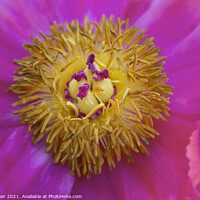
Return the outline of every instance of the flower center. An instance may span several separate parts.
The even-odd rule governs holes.
[[[12,106],[22,106],[13,113],[20,115],[21,124],[29,126],[29,132],[33,133],[33,144],[43,139],[46,139],[47,152],[55,153],[54,164],[61,162],[64,166],[67,162],[72,175],[86,175],[90,177],[91,173],[99,174],[106,159],[111,171],[115,166],[116,159],[120,162],[122,153],[126,155],[129,161],[133,160],[134,152],[141,152],[148,155],[147,147],[151,144],[151,139],[160,134],[154,129],[153,118],[165,120],[164,115],[169,116],[167,104],[169,104],[169,96],[173,87],[166,85],[167,79],[166,74],[162,72],[165,58],[158,55],[161,50],[152,42],[153,38],[145,39],[144,31],[137,27],[129,27],[129,20],[123,21],[119,18],[115,24],[112,17],[107,18],[103,15],[99,24],[94,22],[90,24],[86,15],[83,28],[77,20],[65,24],[65,26],[55,24],[50,28],[52,32],[49,36],[41,33],[43,39],[33,38],[33,45],[24,44],[25,49],[30,53],[30,57],[26,56],[21,60],[15,60],[15,64],[20,66],[15,73],[14,79],[16,83],[11,85],[9,90],[19,95],[19,101]]]
[[[97,70],[98,67],[97,64],[95,69],[94,62],[95,58],[94,54],[90,54],[88,57],[86,64],[89,66],[84,70],[82,70],[76,74],[75,72],[68,83],[67,81],[67,89],[65,89],[65,98],[73,103],[77,106],[79,110],[79,114],[78,117],[81,118],[85,116],[98,106],[101,103],[105,103],[107,106],[109,99],[114,99],[114,95],[116,94],[116,90],[113,85],[110,78],[109,79],[109,74],[107,69],[103,69],[102,71]],[[98,109],[100,110],[95,110],[96,112],[92,115],[88,118],[90,119],[94,119],[92,118],[97,117],[103,112],[103,108]]]

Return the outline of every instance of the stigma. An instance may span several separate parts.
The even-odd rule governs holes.
[[[168,80],[167,75],[163,71],[166,57],[159,56],[161,49],[157,48],[153,42],[153,38],[148,38],[139,27],[130,27],[128,18],[125,22],[119,18],[115,22],[112,15],[109,19],[103,15],[99,23],[89,21],[86,15],[83,26],[80,25],[78,19],[60,26],[55,22],[51,29],[52,33],[47,35],[40,32],[42,39],[32,37],[33,44],[24,44],[24,48],[29,52],[30,56],[26,56],[21,60],[15,60],[14,63],[19,66],[15,73],[14,79],[15,83],[10,86],[9,90],[17,94],[20,100],[12,105],[21,107],[13,113],[19,114],[22,125],[28,125],[33,137],[33,144],[45,139],[47,148],[46,152],[54,154],[54,164],[60,163],[69,167],[72,175],[91,177],[91,173],[100,174],[104,163],[109,166],[111,170],[115,167],[116,160],[120,162],[122,154],[126,155],[129,162],[134,160],[134,152],[148,155],[148,149],[153,138],[159,134],[154,128],[154,119],[166,120],[165,116],[169,116],[169,110],[167,106],[173,87],[166,84]]]
[[[74,73],[69,82],[67,82],[67,88],[65,89],[66,99],[69,100],[75,104],[79,110],[79,117],[82,117],[86,115],[100,103],[102,102],[108,104],[109,99],[111,99],[114,95],[114,86],[109,78],[109,73],[107,69],[103,69],[102,71],[98,71],[93,64],[95,60],[95,56],[92,52],[88,57],[86,64],[88,65],[84,70],[83,70],[77,73],[78,74]],[[97,117],[101,114],[102,110],[98,110],[90,117]]]

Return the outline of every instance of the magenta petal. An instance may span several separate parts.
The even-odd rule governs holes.
[[[187,157],[189,160],[189,172],[188,174],[192,181],[192,183],[195,187],[199,187],[200,189],[200,124],[199,122],[199,127],[193,132],[190,138],[190,142],[188,146],[187,147]]]
[[[198,24],[200,19],[200,12],[199,14],[200,5],[199,0],[184,0],[184,4],[181,0],[165,0],[161,1],[159,0],[155,0],[151,5],[147,11],[141,16],[135,24],[136,25],[147,29],[148,35],[155,37],[155,41],[159,44],[161,48],[174,44],[181,40],[191,33],[195,28]]]
[[[179,199],[186,199],[195,200],[199,200],[200,198],[200,194],[193,186],[191,182],[191,180],[187,180],[183,188],[183,189],[180,194],[178,198]]]
[[[74,19],[78,19],[81,23],[83,22],[84,14],[88,13],[88,7],[90,6],[90,2],[87,0],[83,1],[85,2],[83,4],[82,0],[69,1],[63,0],[55,1],[51,0],[49,1],[44,1],[45,8],[48,15],[49,20],[51,24],[55,21],[62,23],[66,21],[70,21]],[[40,0],[38,1],[40,4]]]
[[[21,125],[20,121],[19,123],[19,116],[13,114],[13,113],[17,108],[12,107],[12,104],[19,100],[18,99],[16,95],[10,92],[11,93],[7,93],[6,91],[11,83],[10,82],[2,81],[0,79],[0,91],[1,89],[0,96],[0,128],[14,127],[17,126]]]
[[[129,18],[131,23],[133,24],[134,23],[146,12],[144,11],[148,11],[148,10],[153,2],[154,1],[144,0],[140,1],[136,0],[129,0],[131,1],[127,1],[124,10],[122,8],[124,15],[123,13],[124,19]]]
[[[51,13],[48,13],[48,2],[44,0],[38,1],[39,0],[33,1],[15,0],[7,1],[3,0],[0,5],[1,12],[0,16],[1,16],[2,21],[0,21],[3,26],[3,29],[9,33],[12,33],[12,35],[16,34],[19,38],[27,40],[29,39],[32,34],[33,36],[37,34],[39,30],[43,31],[47,29],[50,24],[48,18]]]
[[[71,195],[77,194],[81,194],[83,198],[83,199],[92,200],[105,200],[109,199],[108,200],[120,199],[120,198],[114,189],[112,184],[108,176],[106,170],[105,172],[105,168],[100,175],[92,175],[90,179],[86,179],[85,177],[76,179],[73,187],[71,193]]]
[[[54,165],[52,161],[52,155],[45,153],[45,147],[44,143],[33,145],[31,141],[31,136],[27,132],[27,127],[22,127],[17,129],[13,132],[10,132],[10,129],[4,130],[7,134],[7,138],[1,147],[0,152],[0,183],[3,185],[4,193],[10,194],[13,193],[21,195],[24,194],[31,194],[35,193],[40,194],[69,194],[73,185],[74,179],[71,175],[67,166],[64,167],[60,165]]]
[[[109,0],[105,1],[97,0],[89,0],[88,3],[88,12],[89,18],[91,18],[93,20],[99,20],[103,13],[104,14],[109,17],[112,13],[116,18],[118,17],[122,17],[123,20],[127,18],[128,16],[131,20],[135,20],[140,17],[145,10],[150,6],[151,2],[152,1],[146,0],[141,1],[135,0],[122,0],[124,1],[118,0]]]
[[[199,36],[200,32],[200,24],[191,34],[176,46],[174,48],[169,54],[166,65],[166,70],[169,75],[169,84],[175,87],[173,91],[174,95],[171,98],[171,104],[170,106],[173,111],[177,113],[181,116],[190,120],[196,120],[200,118],[200,106],[199,102],[200,96],[200,80],[199,76],[200,70],[199,66],[200,60],[199,54],[200,50],[200,40]]]

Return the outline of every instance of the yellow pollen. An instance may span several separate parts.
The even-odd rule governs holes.
[[[20,100],[11,106],[22,106],[13,114],[19,114],[21,123],[29,126],[29,130],[33,135],[33,144],[46,139],[47,152],[55,155],[53,162],[69,166],[72,175],[91,177],[91,173],[100,174],[104,163],[108,164],[111,170],[115,167],[115,162],[121,160],[122,154],[126,155],[129,162],[133,161],[134,152],[149,155],[147,148],[151,144],[151,140],[160,134],[154,129],[153,118],[166,121],[165,116],[169,117],[169,96],[173,87],[166,85],[168,78],[163,72],[166,57],[159,57],[161,49],[157,48],[153,42],[153,38],[146,39],[145,28],[141,31],[140,27],[129,27],[129,20],[124,21],[118,18],[115,23],[112,15],[109,20],[104,14],[99,22],[89,22],[86,15],[83,26],[80,25],[78,20],[74,20],[70,23],[67,22],[63,25],[58,25],[55,21],[48,36],[41,32],[42,39],[31,37],[33,45],[24,44],[24,48],[29,52],[30,56],[26,56],[21,60],[14,60],[15,64],[19,66],[15,73],[14,79],[15,83],[10,86],[9,90],[17,94]]]

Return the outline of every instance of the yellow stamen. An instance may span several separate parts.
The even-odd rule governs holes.
[[[65,71],[67,68],[68,67],[77,60],[80,58],[78,57],[75,58],[64,66],[63,68],[62,66],[61,72]]]
[[[154,128],[153,118],[166,121],[165,116],[169,116],[169,109],[166,105],[170,103],[168,96],[172,94],[173,87],[166,85],[168,78],[163,72],[166,57],[158,56],[162,49],[157,48],[153,42],[153,37],[145,40],[144,28],[141,32],[140,27],[129,27],[129,19],[123,21],[119,18],[114,22],[113,15],[107,18],[103,14],[100,23],[89,22],[86,14],[83,28],[77,19],[59,26],[56,22],[50,28],[52,33],[48,35],[39,32],[43,39],[31,37],[34,45],[24,44],[24,48],[32,55],[21,60],[14,60],[15,64],[20,66],[15,73],[14,79],[15,83],[10,86],[9,90],[17,94],[20,100],[12,106],[25,106],[13,112],[20,115],[20,120],[23,125],[29,125],[28,131],[32,132],[34,144],[46,137],[47,153],[54,152],[55,156],[53,162],[57,163],[68,164],[72,175],[85,176],[90,177],[91,173],[100,174],[105,159],[111,170],[115,167],[115,154],[118,161],[120,161],[123,153],[127,156],[129,162],[133,161],[132,152],[141,152],[148,155],[146,145],[151,145],[147,138],[154,138],[159,134]],[[87,58],[94,55],[94,62]],[[94,65],[95,70],[91,69]]]
[[[85,118],[84,116],[84,120],[87,119],[97,111],[103,107],[105,106],[103,105],[105,104],[101,103],[98,105],[89,112],[86,116]]]

